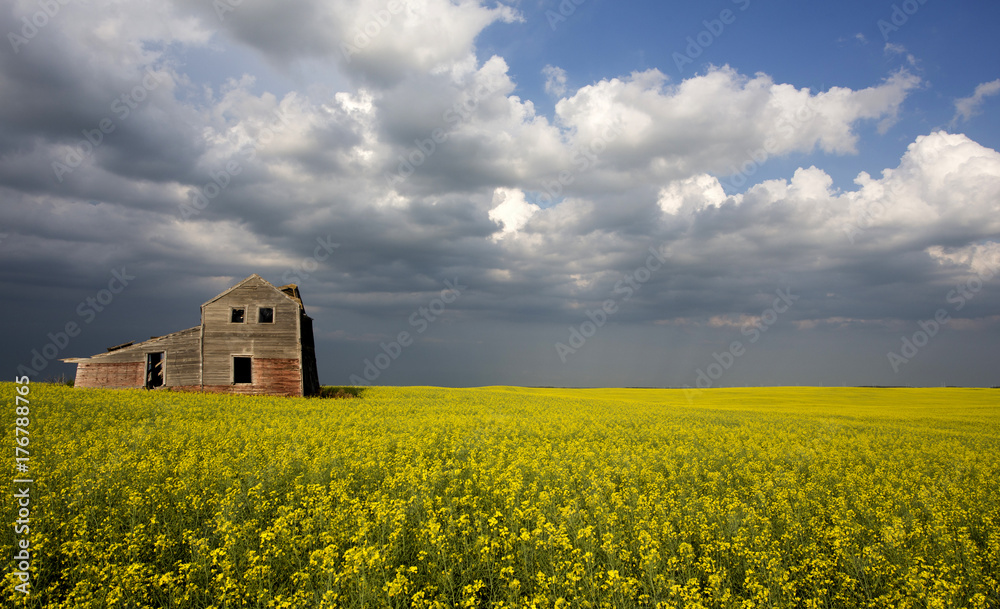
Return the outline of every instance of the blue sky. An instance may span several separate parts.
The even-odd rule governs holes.
[[[83,331],[33,372],[39,378],[74,371],[57,358],[90,355],[111,345],[194,326],[199,305],[253,272],[278,285],[297,282],[315,326],[322,383],[626,386],[913,384],[995,385],[1000,331],[1000,99],[1000,5],[988,2],[765,2],[758,0],[679,2],[371,0],[267,2],[104,0],[69,3],[47,16],[33,0],[16,0],[0,13],[0,267],[8,341],[0,364],[12,371],[29,364],[69,322],[84,322]],[[414,343],[384,371],[367,367],[399,331],[421,329]],[[123,267],[137,279],[92,317],[87,305]],[[446,280],[467,286],[444,310],[415,325],[413,317],[440,297]],[[330,256],[316,257],[316,243],[337,243]]]
[[[834,87],[866,88],[901,67],[919,72],[926,87],[911,94],[909,110],[889,135],[867,141],[866,149],[851,157],[826,159],[825,168],[841,168],[838,177],[849,185],[860,170],[877,171],[899,158],[915,134],[946,127],[955,114],[954,98],[971,96],[978,85],[996,79],[996,61],[1000,60],[1000,41],[992,32],[1000,20],[1000,5],[987,2],[944,3],[928,0],[899,27],[893,20],[895,2],[765,2],[754,0],[673,3],[585,1],[565,18],[555,2],[522,4],[526,22],[491,26],[482,35],[480,58],[497,52],[506,59],[519,86],[517,93],[535,101],[548,114],[553,102],[544,92],[543,65],[557,65],[567,71],[569,86],[582,86],[612,75],[624,75],[636,70],[659,69],[676,82],[715,65],[730,65],[747,76],[762,71],[778,81],[821,91]],[[962,131],[995,150],[1000,144],[1000,123],[995,112],[987,112],[962,125]],[[675,53],[686,56],[690,38],[695,39],[726,10],[732,11],[735,20],[710,38],[711,45],[695,47],[703,53],[678,67]],[[777,177],[795,166],[796,158],[767,177]],[[898,45],[901,49],[887,51],[886,44]]]

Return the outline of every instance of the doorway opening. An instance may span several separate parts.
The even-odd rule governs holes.
[[[145,389],[152,389],[163,386],[164,382],[164,352],[158,352],[154,353],[147,353],[146,358]]]

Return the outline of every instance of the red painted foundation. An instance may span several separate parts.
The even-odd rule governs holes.
[[[253,358],[252,383],[246,384],[211,385],[202,386],[198,385],[167,386],[163,388],[175,391],[219,393],[246,395],[302,396],[302,389],[300,384],[301,372],[298,359],[283,359]],[[142,365],[137,363],[121,363],[117,364],[83,364],[78,369],[76,387],[128,388],[142,388],[144,384],[144,370]],[[134,367],[134,371],[127,368]]]

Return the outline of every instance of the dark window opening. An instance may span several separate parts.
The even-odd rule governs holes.
[[[233,308],[231,314],[231,323],[244,323],[245,309],[241,308]]]
[[[273,323],[274,319],[273,308],[263,308],[263,307],[259,309],[259,316],[258,323]]]
[[[146,366],[145,389],[151,389],[163,386],[164,382],[163,366],[164,362],[164,352],[158,352],[156,353],[148,353],[146,356]]]
[[[233,357],[233,380],[234,384],[248,384],[252,383],[252,357]]]

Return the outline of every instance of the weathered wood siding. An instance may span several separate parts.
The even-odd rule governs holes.
[[[175,388],[180,390],[201,391],[216,393],[224,393],[244,395],[263,395],[302,396],[301,372],[298,359],[254,358],[252,372],[253,382],[249,384],[206,385],[202,387],[187,387]]]
[[[75,386],[117,388],[134,387],[141,388],[145,386],[145,376],[146,354],[151,353],[164,352],[163,364],[164,386],[171,387],[198,384],[200,380],[200,328],[197,327],[153,339],[114,351],[92,356],[89,360],[78,365]]]
[[[145,362],[137,362],[89,363],[78,363],[74,385],[75,387],[120,389],[125,388],[140,388],[144,386]]]
[[[202,340],[203,372],[202,383],[206,390],[218,390],[222,387],[229,387],[229,393],[272,393],[267,387],[281,388],[273,393],[302,395],[301,345],[299,339],[300,307],[296,302],[260,278],[251,278],[218,298],[204,305],[202,309]],[[237,385],[233,383],[233,356],[252,356],[252,383]],[[274,312],[273,323],[258,323],[258,312],[261,307],[271,307]],[[244,308],[245,318],[243,323],[231,323],[231,311],[235,308]],[[294,391],[285,391],[293,382],[297,385]]]

